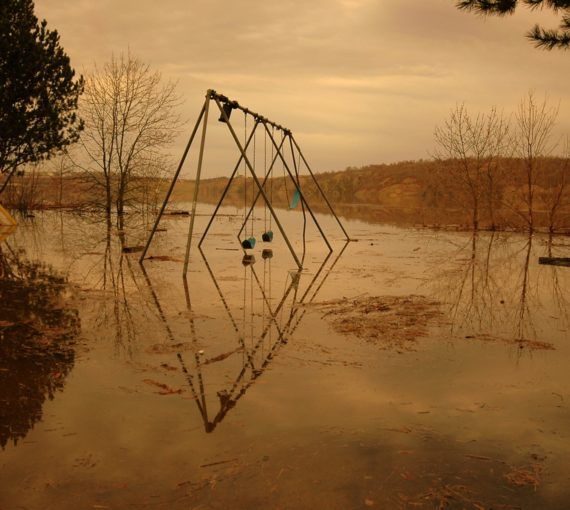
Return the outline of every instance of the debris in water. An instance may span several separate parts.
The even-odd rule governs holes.
[[[527,348],[530,350],[556,350],[552,343],[521,338],[511,338],[501,337],[484,334],[479,334],[481,335],[470,336],[470,338],[487,342],[498,342],[516,346],[521,349]]]
[[[570,267],[570,258],[564,257],[539,257],[539,264],[544,265],[550,265],[559,266]]]
[[[352,334],[375,344],[384,349],[412,350],[412,345],[421,337],[427,336],[429,326],[442,315],[439,302],[418,295],[408,296],[358,296],[354,298],[322,302],[315,305],[321,310],[325,311],[324,317],[331,318],[333,327],[337,332],[345,334]]]
[[[140,252],[144,250],[144,246],[123,246],[122,251],[124,253],[135,253]]]
[[[176,389],[172,388],[166,384],[150,379],[146,379],[142,381],[149,385],[151,385],[160,388],[160,391],[158,391],[158,394],[163,395],[180,394],[184,391],[180,388]]]
[[[238,348],[233,350],[208,359],[201,364],[205,365],[225,360],[226,359],[232,355],[236,353],[244,351],[242,350],[244,349],[240,347]],[[200,355],[204,353],[204,351],[199,351]]]
[[[147,260],[162,261],[185,262],[184,261],[184,260],[166,255],[153,255],[155,256],[150,256],[146,258]]]
[[[534,462],[532,465],[526,468],[514,468],[508,473],[503,476],[510,484],[518,487],[529,486],[533,486],[534,490],[536,491],[541,482],[542,465]]]

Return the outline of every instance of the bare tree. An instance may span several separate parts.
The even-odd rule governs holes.
[[[554,168],[549,170],[545,179],[543,189],[541,194],[542,201],[546,209],[548,216],[548,225],[549,233],[552,234],[564,223],[563,213],[568,213],[570,206],[570,181],[569,177],[570,167],[570,138],[566,138],[564,153],[562,158],[557,159]]]
[[[521,159],[523,166],[522,177],[523,201],[526,210],[524,216],[529,232],[533,232],[535,228],[535,192],[537,188],[537,181],[547,156],[550,155],[556,144],[552,142],[552,132],[555,125],[558,113],[558,108],[549,106],[546,99],[538,102],[532,90],[526,97],[522,99],[515,113],[515,129],[514,140],[515,154]]]
[[[157,169],[148,162],[164,161],[163,150],[171,144],[181,124],[180,116],[175,112],[181,101],[176,92],[176,84],[170,81],[164,82],[159,72],[152,71],[148,65],[130,55],[121,55],[117,57],[113,56],[110,61],[86,78],[85,91],[80,107],[85,121],[85,129],[81,140],[88,163],[83,167],[91,184],[91,195],[96,197],[96,206],[102,206],[109,217],[114,209],[121,224],[125,208],[133,197],[136,180],[144,179],[150,167],[155,174]]]
[[[509,125],[501,113],[494,108],[487,114],[479,114],[474,118],[470,116],[464,104],[455,107],[443,125],[435,128],[435,139],[438,146],[436,157],[440,163],[442,184],[455,195],[456,202],[471,211],[473,229],[478,230],[480,222],[481,210],[486,205],[494,228],[495,224],[495,207],[500,197],[501,190],[500,181],[501,174],[500,159],[509,146]]]

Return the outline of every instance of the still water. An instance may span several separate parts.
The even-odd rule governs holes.
[[[138,253],[123,253],[121,245],[140,246],[148,232],[139,225],[127,225],[123,236],[95,218],[49,212],[24,223],[0,245],[0,509],[347,509],[486,508],[570,509],[570,290],[570,268],[538,265],[539,255],[568,256],[569,239],[515,234],[442,232],[349,220],[344,224],[355,241],[347,244],[331,216],[317,215],[334,249],[330,255],[316,228],[307,226],[305,269],[299,272],[275,225],[269,226],[261,209],[253,223],[254,236],[273,228],[272,257],[263,258],[261,241],[254,250],[255,264],[245,266],[235,235],[242,219],[240,210],[225,208],[200,251],[195,238],[187,278],[181,277],[189,217],[165,217],[144,267],[138,265]],[[420,330],[398,321],[375,338],[339,331],[327,306],[375,297],[427,299],[438,307],[438,315]],[[298,253],[302,253],[302,219],[296,211],[279,213]],[[211,207],[203,205],[196,230],[202,232]]]

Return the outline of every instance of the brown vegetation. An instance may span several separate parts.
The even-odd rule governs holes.
[[[471,226],[471,214],[463,205],[464,196],[451,185],[443,186],[440,178],[442,163],[434,160],[419,160],[367,166],[317,174],[318,181],[338,212],[345,217],[373,221],[414,225],[443,226],[455,225],[466,228]],[[541,170],[536,176],[534,199],[534,219],[535,227],[558,232],[570,230],[570,187],[560,185],[560,175],[565,176],[568,168],[568,159],[561,157],[547,157],[540,160]],[[524,185],[518,177],[524,172],[524,162],[517,158],[501,158],[500,163],[504,177],[496,185],[496,194],[502,198],[491,216],[487,207],[479,211],[479,229],[525,229],[527,225],[525,213]],[[89,205],[89,186],[79,173],[53,174],[33,178],[27,174],[14,180],[14,187],[33,185],[35,190],[35,207],[39,209],[60,208],[72,208],[76,210]],[[244,186],[244,177],[237,177],[232,185],[224,204],[243,208],[244,200],[244,188],[248,188],[247,202],[251,204],[253,185],[251,178]],[[227,177],[202,180],[200,191],[200,201],[212,204],[217,202],[227,182]],[[287,197],[291,195],[293,185],[289,182],[286,187],[284,177],[274,177],[267,186],[273,186],[274,201],[278,207],[287,207]],[[316,211],[323,212],[327,210],[314,185],[307,176],[301,176],[301,187]],[[176,202],[191,201],[194,188],[194,181],[180,180],[175,188],[172,200]],[[165,180],[148,179],[144,187],[157,189],[160,196],[164,196],[169,183]],[[7,206],[14,206],[8,194],[6,202]],[[548,206],[555,203],[555,208]]]
[[[319,310],[325,311],[324,317],[331,318],[333,329],[342,334],[350,334],[373,343],[383,349],[393,349],[399,351],[412,350],[415,343],[421,337],[427,336],[429,326],[442,315],[439,303],[422,296],[411,295],[402,297],[392,296],[371,296],[329,301],[316,304]]]

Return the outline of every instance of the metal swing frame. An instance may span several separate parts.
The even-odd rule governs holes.
[[[346,237],[347,242],[351,239],[320,185],[293,135],[290,130],[245,107],[210,88],[206,93],[205,100],[159,212],[140,258],[138,262],[143,263],[190,150],[201,125],[202,127],[190,222],[185,254],[183,274],[187,274],[193,234],[204,154],[210,105],[213,100],[220,112],[220,118],[226,125],[239,151],[240,155],[198,244],[201,247],[243,161],[257,187],[257,194],[238,234],[239,238],[260,197],[262,197],[288,248],[299,269],[303,268],[303,263],[295,251],[277,215],[265,188],[277,159],[281,159],[283,166],[293,183],[302,203],[307,210],[331,253],[333,249],[301,190],[300,181],[294,177],[299,175],[297,159],[302,160],[310,175],[318,191]],[[264,130],[276,152],[274,158],[261,183],[256,173],[255,169],[247,155],[247,150],[259,125],[263,126]],[[244,145],[241,144],[235,130],[230,121],[229,114],[234,108],[241,111],[246,115],[252,115],[254,124]],[[293,160],[293,173],[286,161],[283,147],[287,139]],[[279,146],[268,126],[282,132],[283,137]]]

